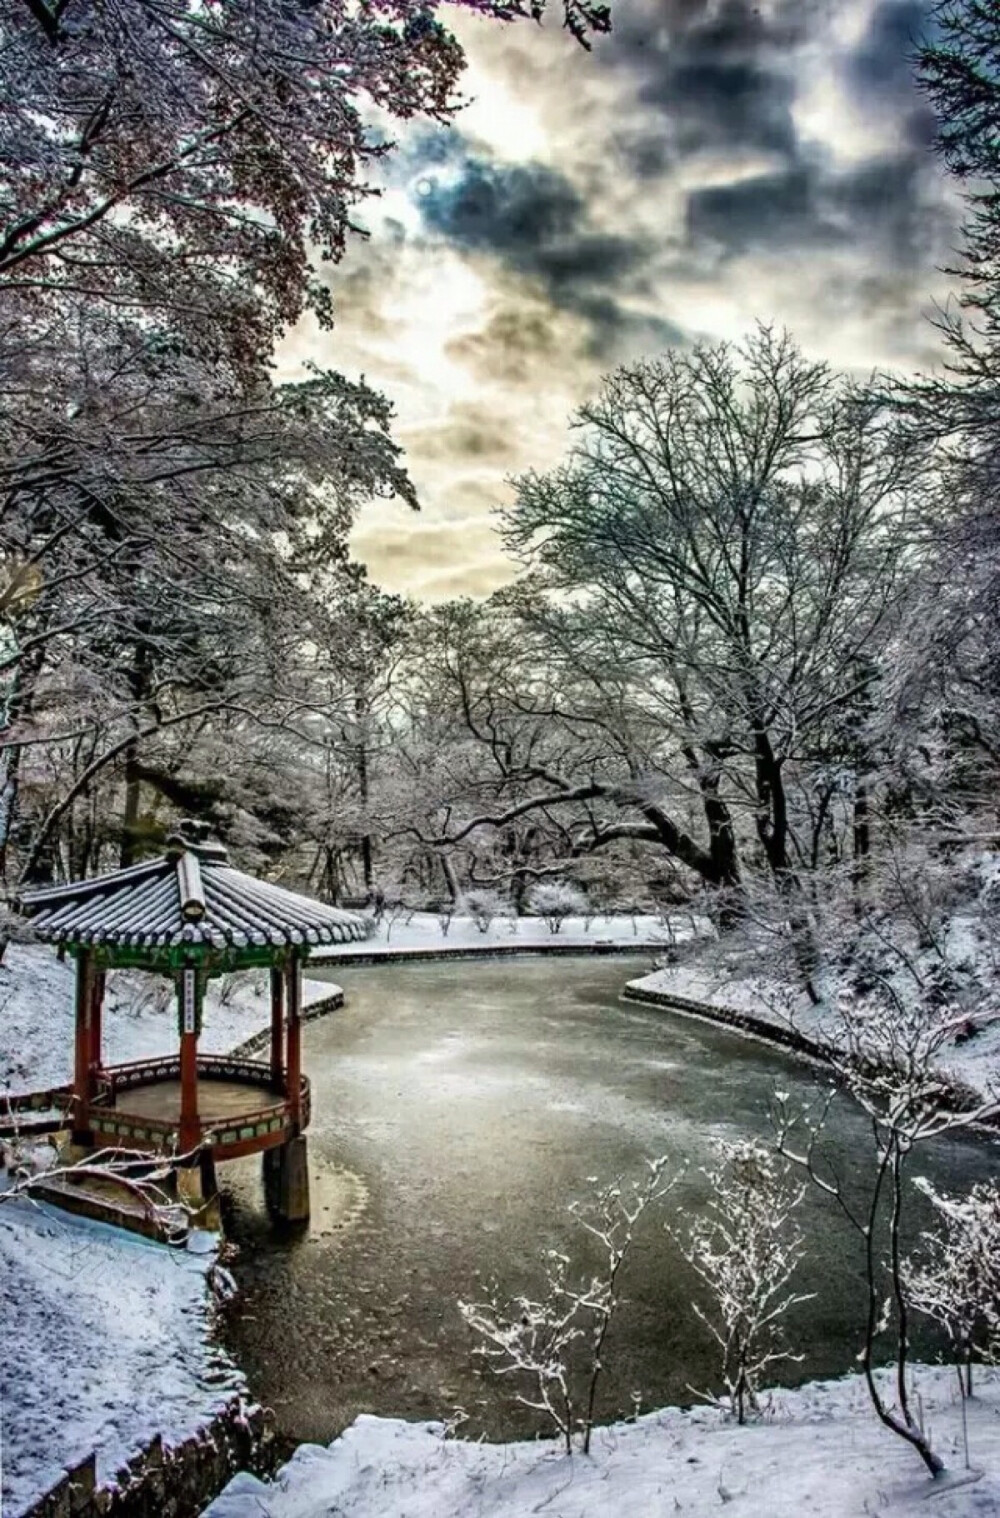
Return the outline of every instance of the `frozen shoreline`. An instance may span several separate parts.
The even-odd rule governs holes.
[[[677,943],[691,941],[695,927],[684,918],[668,926],[661,917],[643,914],[566,918],[554,934],[542,918],[496,918],[482,931],[470,917],[453,917],[445,934],[438,917],[434,913],[414,912],[396,920],[382,919],[368,940],[332,946],[315,954],[314,963],[327,967],[340,963],[370,963],[381,959],[438,958],[528,952],[572,953],[577,952],[660,952]]]
[[[805,996],[790,1001],[787,987],[760,976],[716,974],[696,963],[686,966],[670,966],[628,982],[623,993],[638,992],[637,1000],[673,997],[751,1018],[761,1029],[742,1030],[738,1024],[732,1024],[733,1032],[752,1037],[766,1037],[768,1027],[822,1048],[837,1045],[840,1022],[827,1005],[812,1006]],[[941,1072],[955,1087],[961,1087],[985,1100],[1000,1093],[1000,1022],[992,1021],[964,1044],[955,1045],[943,1052],[939,1060]]]

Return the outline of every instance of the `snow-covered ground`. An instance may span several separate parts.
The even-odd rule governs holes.
[[[58,1480],[61,1470],[96,1452],[98,1481],[107,1481],[158,1432],[177,1444],[209,1419],[244,1383],[233,1365],[209,1340],[211,1310],[205,1280],[206,1258],[156,1245],[116,1230],[20,1200],[0,1206],[0,1320],[4,1330],[0,1365],[0,1514],[15,1518]]]
[[[983,1518],[1000,1513],[1000,1376],[983,1372],[976,1397],[968,1405],[969,1460],[979,1479],[966,1480],[961,1411],[954,1371],[920,1366],[912,1376],[938,1449],[950,1473],[932,1486],[914,1453],[877,1423],[860,1377],[773,1393],[769,1415],[742,1428],[713,1408],[667,1409],[596,1432],[592,1455],[567,1457],[552,1442],[532,1442],[501,1446],[442,1438],[442,1425],[361,1416],[330,1448],[303,1445],[270,1485],[241,1474],[206,1511],[203,1518],[321,1518],[512,1518],[607,1518],[614,1514],[661,1518],[680,1513],[696,1518],[723,1510],[734,1518],[858,1518],[862,1515],[908,1518],[923,1510],[943,1518]]]
[[[0,970],[0,1095],[64,1084],[72,1078],[74,1046],[74,966],[69,957],[61,963],[51,948],[35,945],[10,945]],[[103,1016],[104,1058],[111,1064],[176,1050],[177,1041],[173,984],[165,978],[132,972],[116,972],[109,976]],[[209,982],[200,1047],[205,1052],[223,1053],[270,1025],[269,986],[267,972],[245,972]],[[303,1005],[328,998],[337,988],[328,982],[303,979]]]
[[[346,956],[441,952],[531,949],[542,947],[591,949],[606,944],[639,952],[651,947],[660,950],[693,937],[697,927],[688,918],[672,920],[668,925],[662,917],[650,915],[618,915],[589,918],[567,917],[555,934],[541,917],[495,918],[483,932],[469,916],[454,916],[445,933],[438,915],[425,912],[409,912],[394,918],[388,914],[374,927],[372,937],[363,942],[333,946],[320,952],[325,964]]]
[[[725,1007],[797,1032],[818,1043],[833,1045],[843,1041],[845,1008],[859,1027],[866,1016],[873,974],[892,990],[899,1006],[920,1007],[952,1024],[961,1035],[944,1043],[936,1059],[949,1079],[990,1099],[1000,1098],[1000,853],[976,847],[948,859],[912,864],[897,859],[898,879],[906,885],[893,914],[873,918],[871,927],[856,929],[853,917],[830,916],[820,940],[821,964],[814,981],[822,999],[816,1006],[808,999],[792,963],[785,937],[756,933],[752,925],[721,940],[692,945],[683,951],[683,960],[631,983],[635,988]]]
[[[627,983],[628,988],[657,992],[745,1013],[777,1026],[794,1029],[817,1042],[831,1040],[836,1036],[837,1020],[826,1005],[812,1006],[804,992],[794,992],[787,983],[749,970],[744,960],[730,967],[710,959],[705,962],[694,959],[688,963],[668,966]]]

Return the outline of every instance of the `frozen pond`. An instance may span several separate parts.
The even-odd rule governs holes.
[[[478,1371],[455,1301],[481,1296],[481,1282],[495,1275],[510,1291],[534,1288],[540,1251],[578,1238],[565,1203],[587,1193],[586,1177],[638,1172],[644,1157],[665,1153],[688,1166],[682,1200],[696,1207],[713,1136],[769,1134],[768,1102],[776,1085],[802,1100],[816,1098],[816,1078],[807,1067],[713,1027],[618,1000],[623,984],[649,967],[646,957],[401,965],[330,972],[347,993],[345,1010],[306,1026],[305,1067],[313,1082],[313,1224],[305,1237],[281,1240],[269,1231],[253,1161],[224,1167],[229,1232],[242,1249],[234,1269],[244,1293],[224,1325],[226,1342],[246,1370],[255,1396],[275,1409],[281,1432],[298,1440],[328,1441],[360,1411],[438,1418],[460,1403],[492,1437],[520,1435],[538,1425],[510,1410],[507,1389]],[[628,1297],[609,1346],[602,1416],[628,1412],[636,1391],[645,1407],[693,1400],[689,1388],[714,1384],[713,1348],[689,1308],[694,1283],[659,1223],[646,1221],[624,1286]],[[804,1215],[813,1250],[799,1287],[821,1293],[794,1320],[804,1362],[788,1368],[790,1381],[851,1369],[864,1305],[859,1246],[830,1205],[810,1194]],[[995,1172],[995,1147],[969,1142],[936,1146],[918,1167],[942,1185],[977,1180]],[[832,1150],[843,1175],[860,1177],[870,1141],[861,1119],[839,1099],[831,1123]]]

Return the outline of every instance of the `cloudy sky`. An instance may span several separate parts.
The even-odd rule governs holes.
[[[908,55],[928,7],[912,0],[614,0],[615,32],[586,55],[556,26],[499,25],[452,13],[470,62],[464,88],[471,102],[450,129],[416,127],[401,134],[378,201],[363,208],[371,240],[356,243],[331,278],[339,319],[333,335],[298,330],[280,356],[286,374],[308,355],[367,380],[391,396],[423,510],[379,502],[365,510],[354,545],[378,584],[425,598],[487,593],[511,577],[491,525],[491,511],[509,497],[508,475],[557,463],[567,449],[569,414],[616,365],[702,338],[739,338],[757,318],[786,325],[810,354],[852,371],[928,369],[938,352],[928,315],[949,289],[940,272],[956,242],[957,206],[928,149],[933,126],[913,87]]]

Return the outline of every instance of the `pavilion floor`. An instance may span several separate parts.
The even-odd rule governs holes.
[[[260,1085],[235,1081],[211,1079],[198,1081],[199,1116],[203,1124],[264,1111],[283,1099],[280,1095]],[[151,1118],[170,1123],[179,1122],[181,1103],[181,1085],[179,1080],[162,1080],[120,1091],[114,1104],[115,1109],[133,1116]]]

